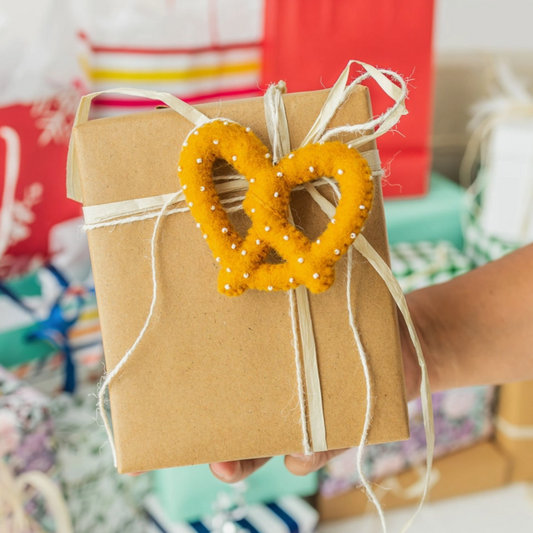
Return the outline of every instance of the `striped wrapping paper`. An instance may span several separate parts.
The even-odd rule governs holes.
[[[245,517],[223,525],[222,531],[230,531],[230,526],[234,526],[231,530],[235,532],[262,533],[312,533],[316,529],[318,522],[318,512],[310,505],[300,498],[293,496],[288,496],[272,503],[251,505],[246,508]],[[201,521],[185,523],[171,523],[167,520],[153,497],[147,497],[145,505],[147,513],[152,523],[151,533],[205,533],[216,532],[211,527],[211,520],[207,518]]]
[[[75,365],[78,384],[87,384],[92,387],[100,378],[103,372],[103,351],[98,314],[94,292],[84,295],[82,310],[79,318],[69,331],[68,336],[72,352],[72,357]],[[9,367],[10,371],[19,379],[26,381],[40,391],[51,395],[62,391],[64,380],[64,355],[62,351],[54,351],[48,355]]]
[[[81,35],[85,42],[88,55],[87,70],[94,92],[121,87],[130,87],[168,92],[192,104],[234,98],[242,98],[262,94],[258,87],[260,77],[263,33],[263,0],[187,0],[165,8],[160,6],[146,7],[141,21],[135,6],[124,7],[122,15],[137,19],[137,25],[129,28],[118,26],[113,32],[113,17],[105,29],[88,30]],[[154,102],[132,97],[109,94],[95,100],[94,113],[99,117],[134,112],[154,108]]]
[[[72,356],[76,369],[76,376],[79,384],[88,384],[92,387],[100,378],[104,369],[102,339],[94,294],[84,301],[83,310],[78,320],[71,329],[68,336],[72,349]],[[48,394],[55,394],[62,390],[64,378],[64,354],[59,350],[41,359],[37,359],[9,368],[12,373],[18,378],[28,382],[37,389]]]

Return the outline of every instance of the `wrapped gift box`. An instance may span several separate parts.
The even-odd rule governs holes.
[[[466,448],[490,437],[493,431],[492,415],[494,404],[494,387],[472,387],[441,392],[433,395],[435,434],[435,457],[440,458],[461,449]],[[368,447],[365,451],[363,471],[370,480],[378,481],[386,477],[398,474],[410,468],[424,463],[426,450],[424,431],[419,401],[410,403],[411,438],[403,442],[382,444]],[[360,484],[356,463],[357,449],[353,448],[331,460],[323,471],[320,492],[327,497],[339,495]]]
[[[515,250],[526,243],[524,242],[512,242],[487,233],[482,226],[481,222],[482,210],[482,199],[480,194],[475,190],[482,188],[477,186],[472,188],[465,195],[465,201],[463,209],[465,252],[475,263],[478,267],[490,261],[498,259]],[[480,183],[484,183],[485,179],[485,175],[482,168],[478,175],[477,179]]]
[[[201,520],[190,522],[172,522],[167,519],[155,500],[147,499],[146,510],[152,522],[160,533],[206,533],[220,531],[247,531],[255,533],[314,533],[318,523],[318,512],[310,505],[300,498],[288,496],[276,501],[262,505],[258,504],[248,506],[235,516],[233,520],[223,518],[217,524],[216,516],[208,516]]]
[[[46,261],[51,255],[51,234],[57,226],[66,220],[79,217],[80,213],[79,206],[63,197],[62,175],[68,148],[65,136],[59,139],[52,137],[57,134],[44,131],[42,125],[54,120],[54,114],[58,121],[64,112],[58,102],[65,101],[61,95],[58,99],[41,105],[16,105],[0,108],[0,191],[4,191],[2,207],[10,218],[4,217],[2,223],[9,224],[8,241],[0,244],[0,275],[4,277],[23,273]],[[4,175],[4,169],[14,169],[12,173]],[[69,124],[67,119],[62,119],[67,122],[64,127],[68,132]]]
[[[1,348],[0,363],[5,367],[11,367],[18,364],[22,364],[33,359],[38,359],[50,355],[55,351],[53,346],[42,340],[29,341],[28,336],[36,319],[29,313],[25,307],[35,308],[40,304],[34,305],[42,299],[41,285],[36,270],[31,273],[5,282],[0,282],[0,310],[2,317],[0,325],[0,344]],[[16,300],[5,293],[6,288],[16,299]]]
[[[260,95],[259,82],[261,67],[264,9],[262,0],[222,0],[216,4],[186,0],[172,5],[155,2],[142,5],[128,2],[110,9],[107,4],[90,6],[82,18],[84,37],[89,48],[88,64],[93,90],[98,91],[120,86],[146,88],[172,93],[190,103],[196,103]],[[112,95],[105,95],[95,100],[95,114],[99,117],[119,114],[126,108],[129,112],[142,111],[153,107],[152,103],[139,97]]]
[[[0,200],[2,233],[0,239],[0,278],[20,275],[34,269],[54,255],[54,234],[64,223],[80,216],[79,205],[65,198],[63,180],[65,162],[67,155],[69,134],[79,98],[82,93],[83,77],[81,69],[77,63],[76,40],[76,29],[68,1],[63,0],[47,3],[33,13],[31,32],[28,32],[28,19],[25,10],[12,9],[3,4],[3,15],[9,17],[9,28],[2,32],[2,59],[0,66]]]
[[[237,298],[228,298],[217,291],[218,268],[192,217],[185,213],[164,217],[161,242],[157,251],[159,300],[154,312],[157,319],[148,330],[127,367],[110,386],[110,399],[119,471],[128,472],[219,461],[278,455],[303,451],[301,423],[293,413],[298,395],[287,293],[250,291]],[[170,109],[147,113],[90,121],[74,129],[75,150],[85,209],[92,206],[176,192],[179,188],[176,169],[182,143],[191,129],[189,121]],[[148,312],[152,292],[150,249],[154,221],[144,221],[107,228],[96,228],[88,233],[108,371],[114,368],[137,338]],[[326,292],[310,296],[328,449],[355,446],[360,440],[366,410],[364,373],[354,343],[346,302],[346,282],[337,282]],[[409,435],[396,311],[389,291],[371,265],[357,256],[353,273],[355,319],[369,355],[372,377],[373,413],[368,442],[373,443],[405,439]],[[284,95],[292,146],[298,146],[313,124],[329,92],[320,92]],[[208,116],[226,117],[250,127],[268,147],[263,99],[252,100],[198,106]],[[366,122],[371,116],[367,89],[359,87],[351,93],[330,123],[330,127]],[[372,211],[365,226],[364,236],[387,262],[388,248],[378,179]],[[317,235],[328,219],[304,191],[295,193],[291,202],[302,226]],[[337,266],[337,279],[345,281],[347,260],[343,258]],[[361,151],[375,148],[370,142]]]
[[[152,473],[154,488],[154,494],[164,514],[170,521],[175,522],[196,520],[210,513],[217,496],[222,492],[231,492],[233,487],[215,478],[207,465],[196,465],[196,466],[157,470]],[[247,479],[245,496],[247,503],[252,504],[269,502],[288,495],[295,495],[303,497],[314,495],[318,488],[318,472],[303,477],[293,476],[285,467],[283,457],[275,457]]]
[[[511,459],[493,443],[485,442],[436,460],[432,472],[432,478],[428,501],[433,501],[498,488],[509,482]],[[423,469],[413,468],[392,478],[379,480],[378,496],[385,509],[418,504],[422,487]],[[353,489],[340,495],[329,498],[321,494],[318,499],[318,504],[321,520],[337,520],[371,511],[366,494],[359,489]]]
[[[49,266],[34,271],[21,277],[0,282],[0,313],[3,318],[0,328],[0,363],[20,379],[24,380],[40,391],[49,394],[55,394],[64,390],[74,392],[80,383],[93,385],[101,378],[103,353],[95,295],[90,283],[70,283],[57,268]]]

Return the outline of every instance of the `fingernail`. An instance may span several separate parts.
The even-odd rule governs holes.
[[[219,476],[221,478],[226,479],[226,474],[223,469],[219,463],[212,463],[211,466],[211,468],[215,474]]]
[[[302,460],[302,459],[306,457],[304,453],[294,453],[290,455],[292,456],[291,457]]]

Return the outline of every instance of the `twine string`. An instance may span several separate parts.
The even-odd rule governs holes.
[[[152,294],[150,308],[142,328],[134,343],[117,364],[112,371],[108,372],[98,391],[98,404],[100,412],[111,447],[115,468],[117,465],[116,449],[112,435],[112,429],[106,412],[105,403],[105,395],[109,386],[112,381],[124,367],[142,340],[150,324],[155,308],[157,302],[158,290],[156,256],[156,247],[158,231],[165,212],[175,199],[176,195],[168,199],[161,210],[157,218],[155,223],[151,241],[151,262]]]
[[[376,496],[371,485],[363,471],[363,462],[364,450],[368,437],[372,415],[372,393],[370,373],[367,356],[356,324],[353,309],[351,294],[351,284],[353,265],[353,246],[350,246],[348,250],[347,280],[346,291],[350,326],[352,330],[364,372],[366,389],[366,407],[364,424],[357,452],[357,466],[358,472],[361,482],[365,488],[368,497],[375,507],[379,516],[383,532],[386,532],[386,523],[384,513],[380,501]]]

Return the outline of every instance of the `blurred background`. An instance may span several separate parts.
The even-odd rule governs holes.
[[[408,113],[396,129],[377,141],[385,174],[383,183],[392,268],[405,291],[444,282],[533,241],[533,1],[521,0],[291,0],[0,0],[0,524],[6,532],[46,531],[69,532],[59,516],[66,513],[76,533],[220,531],[287,532],[378,530],[374,512],[360,488],[353,449],[332,461],[322,472],[302,479],[289,475],[278,457],[244,483],[229,487],[215,480],[206,465],[164,470],[135,478],[116,474],[103,429],[95,423],[95,390],[103,371],[103,351],[86,239],[80,231],[82,209],[65,195],[65,166],[72,121],[81,95],[124,86],[169,92],[191,104],[262,96],[269,83],[286,80],[289,92],[330,88],[350,58],[397,71],[409,81]],[[430,499],[413,531],[530,531],[533,517],[533,382],[455,390],[434,395],[437,447]],[[425,448],[420,404],[409,405],[412,438],[406,442],[369,446],[366,452],[364,470],[377,484],[378,492],[393,526],[400,525],[420,496]],[[95,100],[92,119],[152,110],[154,102],[109,92]],[[374,114],[381,113],[391,104],[370,82]],[[20,476],[37,472],[47,481],[22,490]]]

